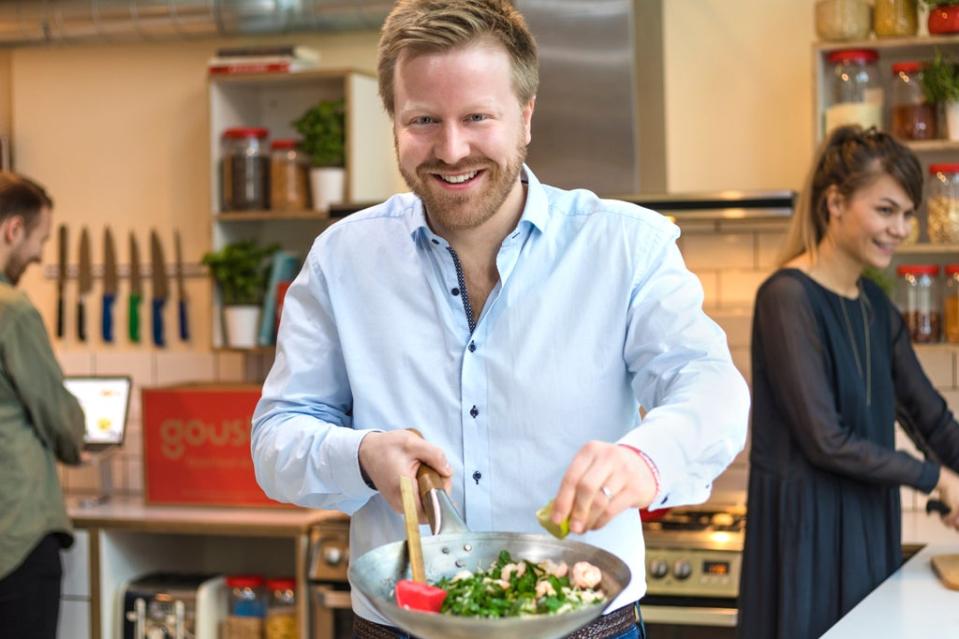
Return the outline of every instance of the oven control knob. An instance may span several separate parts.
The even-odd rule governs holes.
[[[342,562],[344,555],[342,549],[336,546],[327,546],[323,552],[323,556],[326,563],[330,566],[336,566]]]
[[[685,560],[677,560],[673,566],[673,574],[676,579],[681,580],[685,580],[691,576],[692,570],[690,563]]]
[[[668,575],[669,569],[667,562],[661,559],[655,559],[650,562],[649,569],[650,574],[653,578],[658,579],[664,578]]]

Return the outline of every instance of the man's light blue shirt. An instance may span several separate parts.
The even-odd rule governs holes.
[[[415,428],[444,451],[454,471],[452,498],[471,530],[540,532],[534,512],[553,497],[572,457],[589,440],[624,443],[643,451],[656,464],[661,484],[653,507],[702,502],[708,497],[712,482],[742,448],[746,433],[749,398],[746,384],[731,362],[723,331],[702,311],[703,291],[698,279],[686,269],[675,242],[680,231],[661,215],[624,202],[604,200],[585,190],[566,191],[542,185],[525,166],[526,202],[519,224],[504,240],[496,258],[499,279],[471,332],[455,252],[428,226],[421,199],[404,193],[334,224],[317,238],[300,273],[286,294],[275,361],[253,419],[252,448],[258,482],[270,497],[311,507],[341,510],[351,515],[351,556],[405,537],[402,517],[362,480],[358,459],[359,441],[372,430]],[[639,512],[629,509],[604,527],[579,538],[619,555],[632,569],[632,582],[608,610],[636,601],[645,591],[644,548]],[[354,611],[372,621],[386,623],[354,589]],[[648,412],[640,422],[639,405]]]

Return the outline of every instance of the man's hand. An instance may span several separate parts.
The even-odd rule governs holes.
[[[399,513],[403,512],[399,481],[399,476],[406,475],[415,480],[420,464],[424,463],[436,470],[444,480],[444,487],[449,492],[451,485],[451,469],[442,450],[436,446],[431,444],[418,435],[406,430],[398,430],[386,432],[371,432],[362,439],[359,449],[359,462],[362,468],[392,509]],[[421,504],[416,500],[420,523],[427,523]]]
[[[592,441],[583,446],[572,461],[563,478],[553,505],[552,520],[558,524],[570,517],[570,531],[578,534],[603,527],[612,519],[628,508],[642,508],[648,506],[655,496],[656,480],[645,460],[635,451],[620,445],[597,441]]]
[[[950,509],[949,514],[942,516],[942,520],[946,525],[959,530],[959,475],[943,465],[940,470],[940,474],[939,481],[936,487],[939,493],[939,497]]]

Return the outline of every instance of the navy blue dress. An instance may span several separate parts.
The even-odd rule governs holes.
[[[859,299],[848,299],[826,289],[797,269],[784,269],[772,274],[757,293],[752,340],[753,404],[747,521],[740,593],[739,637],[754,639],[817,638],[902,564],[900,486],[907,485],[929,493],[938,481],[939,465],[895,450],[894,423],[898,419],[922,450],[931,450],[947,466],[959,470],[959,428],[945,402],[922,371],[900,313],[876,284],[863,278]]]

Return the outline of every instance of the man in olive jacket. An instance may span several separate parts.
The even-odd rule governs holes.
[[[67,516],[58,479],[56,461],[77,465],[80,459],[85,418],[78,402],[64,387],[63,378],[39,312],[15,286],[29,263],[40,261],[42,246],[50,236],[52,201],[41,186],[16,175],[0,171],[0,637],[51,639],[56,638],[62,571],[59,551],[73,543],[71,522]]]

